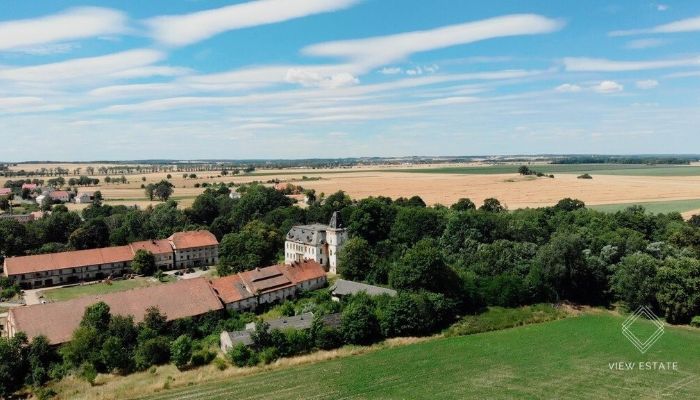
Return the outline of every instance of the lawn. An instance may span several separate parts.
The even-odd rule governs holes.
[[[137,278],[133,279],[112,281],[111,284],[104,283],[99,283],[59,288],[53,289],[49,289],[42,291],[44,298],[51,301],[62,301],[89,295],[97,295],[121,291],[159,284],[148,278]]]
[[[551,174],[579,174],[588,173],[592,175],[615,175],[638,176],[700,176],[700,167],[694,166],[679,166],[663,165],[653,166],[641,164],[545,164],[541,165],[530,165],[531,170]],[[446,167],[399,169],[386,170],[394,172],[419,173],[460,174],[500,174],[517,173],[520,165],[493,165],[495,166],[457,167]]]
[[[614,212],[623,210],[634,205],[639,205],[644,207],[648,213],[662,213],[677,212],[682,213],[693,210],[700,209],[700,199],[693,199],[691,200],[683,200],[667,201],[651,202],[629,203],[598,205],[587,206],[589,208],[606,212]]]
[[[181,388],[167,389],[149,398],[154,400],[175,399],[338,399],[408,399],[591,399],[604,398],[627,399],[697,399],[700,395],[700,330],[688,328],[668,328],[656,345],[644,355],[640,354],[621,333],[621,324],[624,318],[600,311],[556,321],[473,335],[437,339],[311,364],[281,368],[246,376]],[[620,362],[678,362],[678,371],[611,370],[610,364]]]

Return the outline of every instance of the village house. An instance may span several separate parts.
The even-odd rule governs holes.
[[[285,247],[285,263],[290,264],[294,262],[302,262],[306,260],[312,260],[321,264],[331,273],[337,273],[337,254],[343,246],[347,240],[347,230],[344,225],[338,212],[334,212],[328,225],[319,224],[301,225],[292,227],[286,236]]]
[[[57,202],[65,203],[69,202],[71,198],[70,192],[66,191],[58,190],[53,191],[45,191],[40,195],[36,197],[37,204],[42,204],[43,200],[48,196],[53,202]]]
[[[21,185],[21,190],[27,189],[31,191],[37,189],[37,184],[31,183],[25,183]]]
[[[82,192],[78,194],[77,194],[74,200],[76,204],[88,204],[92,203],[93,199],[93,193],[89,192]]]
[[[167,239],[173,249],[175,268],[184,268],[213,265],[218,263],[218,240],[210,231],[200,231],[178,232],[172,235]]]
[[[259,268],[212,280],[212,286],[228,310],[251,310],[262,304],[278,302],[296,297],[298,292],[319,289],[327,284],[326,274],[322,265],[314,261],[307,261],[303,262],[294,262],[288,265],[276,265],[263,268]]]
[[[222,304],[205,278],[193,278],[171,283],[94,296],[88,296],[65,301],[14,308],[9,311],[5,327],[6,334],[11,338],[18,332],[24,332],[30,339],[43,334],[53,346],[70,341],[73,333],[80,324],[86,307],[101,301],[109,305],[112,315],[133,316],[136,324],[143,320],[148,308],[157,307],[166,317],[168,321],[197,316],[224,309]]]
[[[10,188],[0,188],[0,197],[8,197],[12,195],[12,189]]]
[[[102,279],[112,276],[120,276],[130,271],[130,264],[137,250],[142,249],[152,252],[156,259],[156,266],[164,270],[199,265],[214,265],[218,260],[218,242],[213,234],[207,231],[177,232],[166,240],[153,240],[132,243],[128,245],[93,249],[5,258],[3,269],[4,275],[24,288],[34,288]],[[177,256],[188,258],[183,261],[176,263]]]
[[[43,218],[43,216],[47,214],[46,212],[38,211],[25,214],[11,214],[7,213],[3,214],[0,214],[0,219],[11,219],[23,224],[24,224]]]

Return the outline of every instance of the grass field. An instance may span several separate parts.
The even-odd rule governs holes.
[[[111,284],[103,283],[99,283],[59,288],[53,289],[49,289],[42,291],[44,298],[51,301],[62,301],[89,295],[97,295],[121,291],[158,284],[158,283],[146,278],[138,278],[134,279],[112,281]]]
[[[649,213],[663,213],[676,212],[683,213],[694,210],[700,209],[700,199],[694,199],[692,200],[680,200],[670,201],[648,202],[630,203],[595,205],[588,207],[597,210],[607,212],[614,212],[623,210],[634,205],[639,205],[644,207]]]
[[[367,399],[371,398],[394,399],[482,399],[591,399],[604,398],[627,399],[697,399],[700,395],[700,331],[688,328],[667,328],[665,334],[647,354],[641,355],[621,333],[622,317],[601,312],[551,322],[474,335],[436,339],[318,363],[288,367],[241,377],[181,388],[167,389],[151,397],[138,396],[155,400],[176,399]],[[610,363],[622,362],[678,362],[678,371],[611,370]],[[177,378],[160,377],[164,381],[177,382]]]
[[[529,166],[533,170],[545,173],[578,174],[588,173],[595,175],[658,176],[700,176],[700,167],[696,166],[683,166],[661,165],[654,166],[638,164],[544,164]],[[463,174],[502,174],[517,173],[520,165],[495,165],[493,166],[438,167],[428,168],[394,169],[392,171],[397,172],[420,173]]]

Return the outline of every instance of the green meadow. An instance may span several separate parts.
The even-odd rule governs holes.
[[[669,201],[649,202],[629,203],[598,205],[592,205],[587,207],[596,210],[606,212],[614,212],[621,211],[629,207],[636,205],[644,207],[648,213],[665,213],[676,212],[683,213],[688,211],[700,209],[700,199],[692,199],[690,200],[679,200]]]
[[[601,399],[696,399],[700,397],[700,330],[684,327],[667,327],[663,336],[646,354],[641,354],[621,332],[622,317],[599,311],[554,321],[471,335],[442,338],[321,362],[277,369],[252,375],[174,389],[165,389],[149,399],[376,399]],[[644,321],[632,327],[639,336],[651,334],[651,323]],[[666,368],[660,370],[661,361]]]

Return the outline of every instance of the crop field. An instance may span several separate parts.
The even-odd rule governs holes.
[[[697,399],[700,394],[700,331],[688,328],[668,328],[660,340],[644,355],[640,354],[621,333],[622,317],[599,312],[552,322],[468,336],[437,339],[318,363],[275,370],[247,376],[181,388],[168,389],[148,398],[154,400],[177,399],[370,399],[440,398],[449,399],[479,398],[500,399],[589,399],[604,398],[627,399]],[[611,370],[610,364],[620,362],[648,362],[677,362],[677,370]],[[642,323],[639,330],[645,330],[650,324]]]
[[[531,165],[531,169],[554,174],[555,178],[522,177],[516,173],[518,164],[492,166],[479,165],[443,166],[425,166],[406,168],[372,166],[337,169],[267,169],[234,176],[220,176],[218,171],[197,172],[197,178],[183,178],[182,173],[172,172],[170,181],[175,185],[173,197],[181,207],[188,207],[204,189],[200,186],[205,183],[245,183],[255,181],[279,180],[328,194],[343,190],[355,199],[381,195],[394,198],[418,195],[427,203],[449,205],[466,196],[479,204],[486,198],[495,197],[512,209],[553,205],[562,198],[569,197],[581,199],[589,206],[600,206],[605,210],[613,210],[632,204],[649,203],[649,210],[689,211],[696,199],[700,199],[700,166],[594,165],[562,165],[540,164]],[[167,172],[127,175],[127,184],[104,183],[104,176],[95,176],[101,180],[99,186],[79,188],[79,192],[101,190],[107,204],[145,207],[159,203],[147,199],[141,185],[165,180]],[[583,172],[590,173],[594,179],[576,179]],[[70,209],[81,209],[86,205],[68,204]],[[313,180],[303,180],[304,175]]]
[[[682,214],[691,213],[689,214],[700,212],[700,199],[694,199],[690,200],[663,201],[655,202],[649,202],[627,203],[618,204],[596,205],[591,206],[590,208],[601,211],[608,212],[614,212],[623,210],[628,207],[636,205],[643,206],[649,213],[661,213],[678,212]]]
[[[652,176],[700,176],[700,166],[647,165],[635,164],[536,164],[529,167],[533,170],[549,174],[581,174],[586,173],[602,175]],[[476,166],[454,167],[450,166],[445,167],[398,169],[391,170],[397,172],[453,174],[498,174],[517,173],[519,165],[511,165]]]

